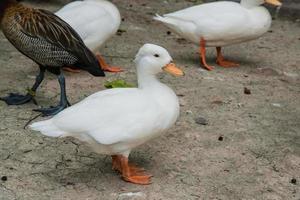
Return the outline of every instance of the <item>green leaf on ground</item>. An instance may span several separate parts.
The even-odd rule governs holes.
[[[134,85],[130,83],[127,83],[126,81],[119,79],[117,80],[111,81],[107,81],[104,86],[107,88],[130,88],[134,87]]]

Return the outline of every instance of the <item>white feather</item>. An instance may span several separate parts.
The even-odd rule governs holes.
[[[172,59],[166,50],[159,46],[147,44],[141,48],[136,59],[138,72],[139,88],[123,88],[111,89],[98,92],[86,98],[80,102],[64,110],[52,118],[45,121],[33,123],[30,127],[34,130],[39,131],[46,136],[57,137],[71,136],[87,142],[97,153],[112,154],[121,153],[126,155],[135,147],[164,132],[174,124],[179,114],[179,106],[178,99],[174,92],[168,87],[160,82],[155,78],[155,74],[162,71],[162,67],[169,63]],[[152,55],[159,54],[159,59]]]
[[[96,52],[101,46],[101,45],[116,33],[120,25],[121,21],[120,13],[116,6],[109,2],[105,0],[86,0],[82,1],[75,1],[68,4],[55,13],[65,21],[73,28],[74,28],[84,41],[87,46],[93,51]]]
[[[255,39],[267,32],[271,24],[271,17],[268,11],[263,7],[258,5],[249,7],[233,2],[222,1],[220,2],[216,2],[203,4],[184,9],[179,11],[163,15],[163,17],[159,16],[154,17],[154,19],[160,21],[183,37],[199,45],[201,38],[206,39],[206,46],[224,46],[247,41],[250,40]]]

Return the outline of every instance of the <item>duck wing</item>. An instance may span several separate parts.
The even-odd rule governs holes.
[[[162,127],[160,125],[164,119],[161,114],[161,108],[158,104],[151,100],[146,96],[141,94],[138,90],[133,88],[127,89],[114,89],[102,91],[94,94],[88,97],[82,101],[66,109],[51,119],[35,123],[31,127],[32,129],[40,131],[45,135],[54,137],[69,136],[87,135],[101,144],[114,144],[120,142],[135,140],[148,134],[159,131]]]
[[[98,62],[96,58],[92,52],[88,49],[84,43],[81,38],[73,28],[64,21],[57,16],[50,12],[45,10],[39,9],[33,9],[32,12],[24,12],[19,14],[19,20],[17,20],[20,31],[32,39],[38,39],[42,46],[48,47],[47,49],[54,50],[53,54],[55,51],[59,51],[66,52],[71,58],[67,59],[66,57],[64,65],[73,65],[81,69],[88,71],[96,76],[104,76],[104,74],[100,67]],[[43,53],[51,55],[51,52],[44,51],[37,52],[35,53],[43,54]],[[53,59],[60,59],[54,55]]]
[[[55,14],[65,21],[74,28],[81,37],[87,46],[93,51],[98,50],[101,45],[108,39],[115,34],[117,30],[120,25],[120,15],[118,9],[113,6],[115,5],[110,5],[111,3],[104,1],[79,1],[81,2],[76,1],[68,4],[56,12]],[[108,8],[104,7],[108,5]]]
[[[248,11],[244,8],[238,3],[232,2],[213,2],[187,8],[182,10],[167,14],[163,15],[164,17],[179,21],[183,23],[192,23],[198,28],[194,31],[198,34],[196,35],[202,36],[208,39],[212,38],[216,39],[220,38],[220,39],[224,38],[224,34],[219,33],[225,33],[226,38],[233,38],[245,32],[248,32],[246,28],[248,28],[249,24],[249,18]]]

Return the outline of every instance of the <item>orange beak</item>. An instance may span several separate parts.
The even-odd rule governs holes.
[[[181,69],[177,68],[175,64],[171,62],[171,63],[168,64],[162,68],[164,71],[176,76],[183,76],[184,74],[184,73]]]
[[[266,3],[276,6],[280,6],[283,4],[278,0],[265,0]]]

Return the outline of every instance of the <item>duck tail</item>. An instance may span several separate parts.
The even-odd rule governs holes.
[[[104,71],[102,70],[102,66],[97,62],[99,61],[95,61],[95,62],[91,64],[91,63],[88,64],[76,63],[72,65],[80,69],[84,70],[88,72],[94,76],[98,77],[100,76],[104,77],[105,75]]]
[[[88,72],[94,76],[98,77],[99,76],[105,76],[105,74],[100,63],[95,55],[86,47],[85,49],[85,53],[84,56],[76,63],[72,65],[80,69],[84,70]]]
[[[157,14],[155,14],[157,15],[153,17],[154,20],[159,21],[163,23],[169,27],[171,28],[175,26],[178,21],[170,17],[166,16],[161,16]]]
[[[162,22],[166,22],[166,19],[162,16],[161,16],[158,14],[157,14],[152,18],[155,20]]]
[[[30,129],[41,132],[41,134],[46,135],[44,136],[55,137],[60,137],[66,135],[66,132],[63,131],[58,129],[53,123],[51,119],[48,120],[37,122],[34,123],[29,126],[30,128]]]

